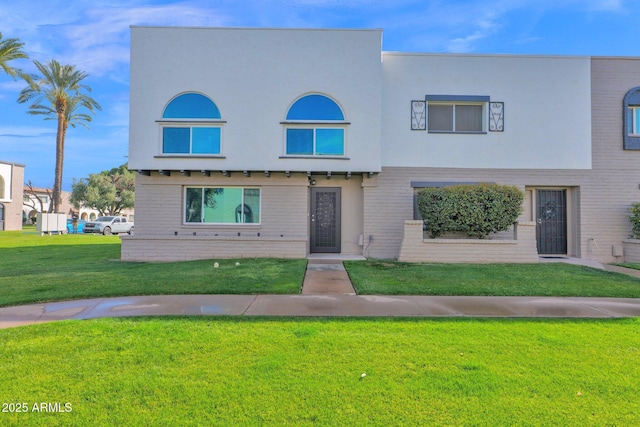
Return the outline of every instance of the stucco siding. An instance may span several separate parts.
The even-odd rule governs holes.
[[[382,34],[380,30],[336,30],[217,28],[177,28],[132,27],[131,76],[129,167],[133,169],[170,170],[208,170],[375,171],[380,170],[380,127],[376,124],[380,122],[382,92],[380,88],[382,75],[380,47]],[[185,92],[197,92],[209,97],[219,108],[222,120],[221,156],[216,159],[162,155],[160,120],[166,104],[174,97]],[[283,125],[288,109],[297,98],[310,93],[320,93],[335,99],[347,120],[344,158],[301,158],[297,156],[285,156],[285,129]]]
[[[425,54],[395,53],[383,52],[384,79],[382,149],[382,167],[421,167],[535,169],[587,169],[591,167],[591,127],[590,60],[586,57],[562,57],[554,56]],[[488,96],[492,102],[504,102],[504,129],[500,132],[486,132],[482,134],[454,133],[435,133],[410,129],[410,100],[424,100],[426,95],[459,96]]]

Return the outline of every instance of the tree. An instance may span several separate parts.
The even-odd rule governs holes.
[[[74,129],[78,123],[88,129],[87,123],[91,121],[91,115],[80,111],[83,109],[93,114],[95,110],[101,110],[100,105],[84,92],[91,92],[91,88],[82,82],[89,75],[70,65],[61,65],[54,59],[45,64],[35,61],[34,62],[41,75],[33,75],[28,87],[22,90],[18,98],[18,102],[23,103],[33,100],[33,104],[29,106],[28,114],[37,115],[44,115],[47,120],[57,120],[55,174],[52,198],[52,212],[58,212],[61,203],[62,181],[64,158],[64,147],[67,129],[70,124]]]
[[[70,200],[76,209],[82,206],[98,210],[101,216],[108,215],[118,215],[125,209],[134,207],[134,191],[135,173],[127,169],[127,163],[116,168],[96,174],[90,174],[88,179],[84,178],[79,180],[74,180],[72,187],[72,192]]]
[[[24,194],[30,196],[30,197],[23,199],[23,206],[29,207],[34,211],[45,213],[44,203],[40,195],[42,193],[35,190],[31,181],[28,181],[24,190]],[[52,196],[50,191],[47,188],[45,191],[50,201]],[[50,203],[48,213],[51,213],[52,204]],[[35,206],[37,202],[38,206]]]
[[[8,64],[8,62],[18,59],[27,59],[28,55],[23,50],[24,43],[15,38],[3,38],[0,31],[0,67],[4,72],[6,74],[14,78],[19,77],[27,77],[22,70],[15,68]]]

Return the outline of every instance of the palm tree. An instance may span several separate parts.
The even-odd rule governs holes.
[[[5,38],[4,40],[0,31],[0,67],[6,74],[15,78],[24,76],[24,73],[19,69],[10,66],[7,62],[18,59],[28,59],[27,55],[23,50],[24,43],[15,38]]]
[[[91,92],[91,88],[81,82],[89,75],[76,69],[73,65],[62,65],[54,59],[45,64],[35,61],[34,63],[41,75],[32,76],[33,81],[19,94],[18,102],[23,103],[33,99],[33,104],[29,106],[29,114],[36,115],[44,115],[47,120],[57,120],[55,177],[52,197],[53,207],[52,211],[57,213],[61,202],[62,180],[64,157],[64,147],[67,129],[70,124],[74,129],[78,123],[87,128],[91,118],[89,114],[80,112],[81,108],[91,113],[102,108],[99,104],[84,92]]]

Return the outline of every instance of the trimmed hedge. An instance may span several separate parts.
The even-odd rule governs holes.
[[[469,237],[482,239],[493,233],[508,230],[516,221],[522,210],[524,195],[522,191],[514,186],[494,184],[480,184],[476,185],[459,185],[447,187],[427,188],[419,191],[417,197],[418,209],[432,238],[440,237],[444,232],[457,231],[465,232]]]
[[[640,240],[640,203],[634,203],[629,210],[631,213],[629,217],[632,227],[633,237]]]

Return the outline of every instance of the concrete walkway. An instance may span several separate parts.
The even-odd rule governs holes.
[[[172,296],[140,296],[90,299],[0,308],[0,328],[4,328],[69,319],[86,319],[110,317],[179,315],[294,316],[323,317],[346,316],[411,317],[519,317],[600,318],[640,317],[640,299],[626,298],[492,297],[405,296],[322,295],[176,295]]]
[[[88,299],[0,308],[0,328],[4,328],[69,319],[87,319],[109,317],[179,315],[197,315],[335,317],[341,316],[386,317],[509,317],[532,318],[605,318],[640,317],[640,298],[520,297],[477,297],[427,296],[377,296],[357,295],[340,260],[321,258],[310,259],[300,295],[188,295],[140,296]],[[601,265],[596,267],[628,274],[640,277],[640,271]],[[553,262],[584,263],[570,260]]]
[[[355,290],[343,265],[342,261],[329,259],[309,259],[301,291],[301,295],[356,295]]]

